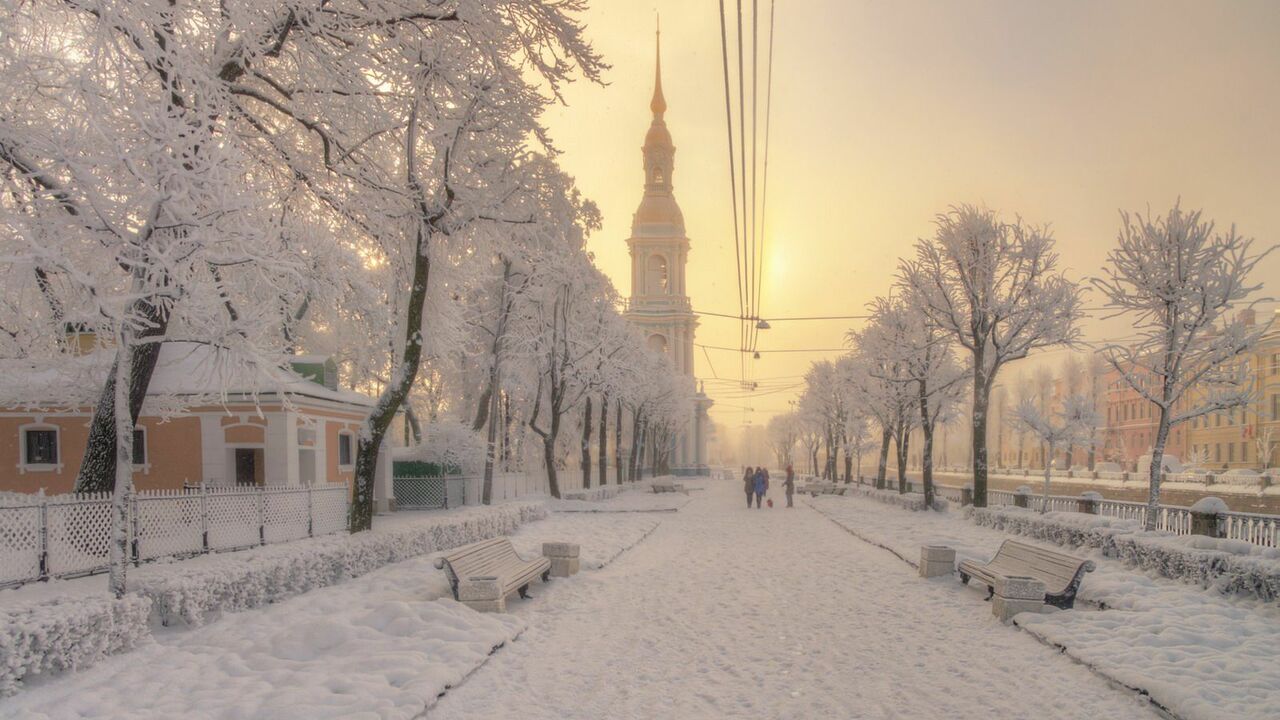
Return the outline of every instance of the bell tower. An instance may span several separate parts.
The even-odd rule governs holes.
[[[663,93],[659,29],[657,43],[654,92],[650,104],[652,119],[642,149],[645,178],[643,199],[633,216],[631,235],[627,240],[631,259],[631,291],[626,314],[628,319],[641,330],[649,347],[666,353],[677,370],[694,383],[694,338],[698,323],[687,294],[685,273],[690,245],[682,212],[674,196],[675,145],[665,122],[667,104]],[[706,411],[710,404],[705,395],[698,391],[692,422],[676,443],[672,464],[687,471],[706,465]]]

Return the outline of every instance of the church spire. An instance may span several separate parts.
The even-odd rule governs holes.
[[[655,116],[655,119],[661,119],[667,108],[666,102],[662,91],[660,37],[660,20],[659,18],[656,34],[656,59],[655,82],[654,94],[650,105],[651,109]]]

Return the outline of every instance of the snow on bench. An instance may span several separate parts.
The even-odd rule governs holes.
[[[525,560],[520,557],[507,537],[497,537],[457,548],[443,555],[435,561],[436,568],[445,570],[455,599],[479,611],[506,612],[506,597],[517,591],[522,598],[528,598],[527,586],[540,575],[544,583],[548,581],[552,565],[548,557],[540,557],[534,560]]]
[[[960,562],[958,569],[962,582],[967,584],[972,576],[987,585],[990,597],[1011,578],[1030,578],[1040,581],[1044,587],[1043,602],[1064,609],[1069,609],[1073,606],[1076,595],[1084,574],[1095,569],[1094,562],[1013,540],[1005,540],[992,560],[985,564],[966,559]]]

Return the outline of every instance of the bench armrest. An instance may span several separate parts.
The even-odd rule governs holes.
[[[435,568],[439,570],[443,570],[445,566],[445,561],[443,557],[438,557],[433,560],[433,564]]]

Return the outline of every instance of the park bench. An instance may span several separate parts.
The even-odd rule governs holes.
[[[651,486],[654,493],[670,493],[679,492],[687,495],[688,493],[682,484],[678,484],[668,480],[654,480]]]
[[[435,567],[445,570],[455,599],[477,610],[505,612],[505,601],[510,594],[518,592],[521,598],[529,597],[527,591],[529,584],[540,575],[544,583],[548,581],[552,565],[547,556],[525,561],[519,556],[508,538],[496,537],[451,550],[435,560]]]
[[[970,578],[976,579],[988,586],[988,600],[995,594],[996,588],[1010,578],[1033,578],[1043,583],[1045,590],[1044,603],[1068,610],[1073,606],[1075,598],[1084,574],[1095,569],[1094,562],[1013,540],[1005,540],[992,560],[985,564],[966,559],[959,563],[958,570],[962,582],[968,584]]]

